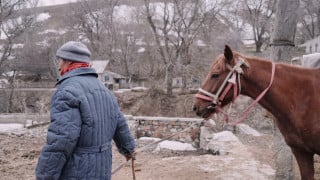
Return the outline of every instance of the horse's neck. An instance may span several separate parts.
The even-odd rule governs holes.
[[[251,66],[247,69],[246,69],[242,79],[242,94],[243,94],[252,98],[253,99],[257,99],[257,98],[268,86],[272,78],[272,63],[271,61],[249,60],[248,61],[250,65]],[[278,81],[276,84],[273,80],[272,84],[273,83],[271,87],[268,91],[262,98],[263,99],[259,100],[259,104],[263,106],[265,108],[270,111],[274,114],[278,114],[281,115],[277,112],[279,109],[279,103],[277,103],[278,98],[281,98],[281,94],[279,94],[279,89],[282,89],[284,84],[279,83],[279,77],[277,75],[277,70],[274,78]],[[277,65],[276,68],[277,69]]]
[[[243,87],[242,94],[246,95],[254,99],[267,87],[271,80],[272,68],[272,63],[271,61],[249,60],[251,59],[247,60],[250,65],[251,66],[245,69],[244,70],[244,74],[242,79],[241,84]]]
[[[292,107],[299,107],[301,103],[305,103],[308,107],[311,103],[315,107],[319,103],[317,98],[312,98],[307,101],[305,97],[316,97],[320,96],[320,91],[314,91],[314,89],[320,89],[320,83],[318,83],[320,78],[320,70],[316,69],[313,70],[309,69],[300,68],[283,64],[275,64],[275,71],[274,80],[272,83],[271,87],[267,92],[263,98],[258,103],[269,111],[279,119],[285,119],[292,115]],[[241,80],[242,94],[250,97],[255,100],[268,86],[271,80],[272,68],[272,61],[264,61],[248,60],[250,67],[246,69],[243,76]]]

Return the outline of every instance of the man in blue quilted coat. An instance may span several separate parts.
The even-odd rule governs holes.
[[[58,65],[61,76],[57,83],[57,89],[51,100],[51,111],[50,116],[51,120],[48,128],[47,137],[47,141],[42,150],[39,157],[36,169],[36,180],[60,180],[64,179],[81,180],[107,180],[111,179],[112,152],[111,145],[113,139],[120,153],[124,155],[128,160],[134,151],[135,145],[134,140],[131,135],[126,121],[123,115],[120,111],[115,97],[97,78],[97,74],[94,69],[89,67],[90,58],[91,54],[87,47],[81,42],[70,41],[57,50],[56,55],[59,61]]]

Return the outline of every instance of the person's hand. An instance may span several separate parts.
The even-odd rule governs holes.
[[[124,155],[126,159],[126,161],[129,161],[131,159],[135,160],[135,158],[136,152],[134,151],[133,150],[130,154],[126,154]]]

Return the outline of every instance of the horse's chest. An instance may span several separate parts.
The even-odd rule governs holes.
[[[285,138],[287,144],[291,147],[307,150],[305,151],[312,151],[315,149],[319,149],[320,151],[320,145],[319,141],[320,133],[317,135],[315,135],[313,131],[309,128],[302,128],[300,129],[296,129],[295,131],[287,132],[284,134],[284,138]]]

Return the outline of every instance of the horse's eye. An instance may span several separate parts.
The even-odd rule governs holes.
[[[212,74],[211,77],[214,78],[218,78],[219,76],[219,74]]]

